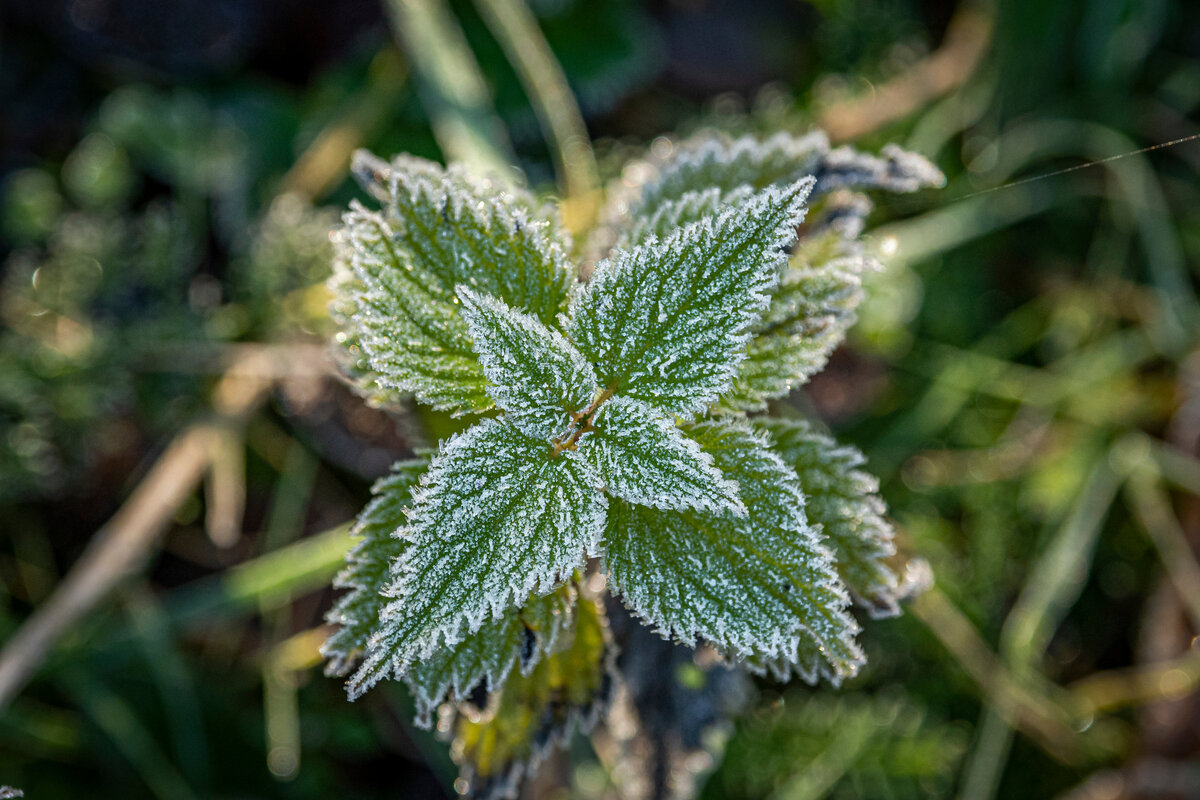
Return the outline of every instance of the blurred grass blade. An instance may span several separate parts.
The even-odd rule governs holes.
[[[1117,492],[1120,480],[1105,460],[1100,460],[1093,468],[1068,517],[1030,572],[1023,589],[1005,622],[1001,636],[1001,652],[1007,664],[1021,680],[1037,672],[1037,665],[1051,637],[1083,588],[1101,528]],[[987,800],[995,795],[1010,749],[1012,723],[995,707],[984,711],[980,736],[968,762],[964,779],[964,794],[976,800]],[[1068,732],[1066,740],[1075,739],[1074,732]]]
[[[912,613],[934,634],[955,659],[957,663],[978,685],[984,698],[1008,726],[1018,728],[1029,735],[1048,753],[1065,762],[1072,762],[1079,756],[1074,734],[1068,723],[1071,715],[1048,693],[1052,688],[1043,681],[1035,686],[1013,674],[990,649],[969,619],[937,588],[933,587],[916,599],[911,606]]]
[[[319,132],[280,181],[278,194],[296,193],[310,200],[318,200],[335,188],[347,175],[352,153],[367,142],[390,117],[400,102],[407,77],[407,70],[398,52],[392,47],[386,47],[376,56],[368,73],[366,85],[348,99],[346,108]]]
[[[1170,500],[1159,484],[1155,473],[1149,469],[1141,469],[1132,475],[1127,487],[1131,505],[1142,527],[1155,547],[1171,582],[1183,603],[1195,631],[1200,631],[1200,566],[1188,538],[1171,506]]]
[[[1029,573],[1023,589],[1006,620],[1001,639],[1001,651],[1012,668],[1020,672],[1034,668],[1062,619],[1078,597],[1084,586],[1100,531],[1119,486],[1119,479],[1105,460],[1101,460],[1092,470],[1067,519]]]
[[[297,695],[296,675],[273,656],[276,644],[286,636],[290,619],[289,606],[259,600],[268,656],[264,660],[262,672],[267,764],[269,771],[278,779],[286,781],[294,779],[300,769],[301,743],[299,705]],[[266,529],[262,535],[261,548],[268,552],[273,552],[296,537],[302,530],[319,463],[298,440],[290,439],[273,496]]]
[[[187,663],[178,650],[172,636],[167,617],[158,599],[145,586],[137,586],[130,592],[125,606],[131,618],[146,665],[160,697],[175,759],[190,785],[197,788],[208,785],[210,774],[208,747],[203,724],[203,716],[192,676]]]
[[[219,548],[228,548],[236,544],[241,534],[242,522],[246,500],[245,471],[245,442],[240,428],[232,425],[215,425],[207,442],[210,450],[208,475],[205,484],[205,527],[210,540]]]
[[[479,172],[492,173],[502,178],[511,178],[510,165],[516,162],[504,126],[494,110],[488,85],[459,25],[444,0],[385,0],[394,31],[410,61],[437,140],[447,161],[460,162]]]
[[[769,796],[769,800],[822,800],[847,775],[868,748],[877,729],[875,720],[853,715],[843,715],[843,725],[835,733],[822,752],[807,765],[805,769],[795,774]]]
[[[537,19],[523,0],[475,0],[475,4],[517,71],[553,155],[561,189],[565,192],[564,221],[571,233],[578,233],[590,227],[599,206],[599,173],[585,122],[562,68],[538,25]]]
[[[168,613],[174,625],[186,625],[229,618],[255,610],[259,606],[276,607],[289,601],[291,597],[325,587],[343,563],[345,555],[352,543],[349,533],[350,524],[346,523],[323,533],[309,537],[255,559],[230,568],[220,575],[204,579],[174,592],[167,603]]]
[[[132,708],[117,694],[82,669],[72,668],[63,673],[58,683],[61,690],[73,699],[92,721],[111,741],[114,746],[131,764],[154,795],[162,800],[190,800],[197,797],[178,771],[163,754],[150,731],[144,726]]]

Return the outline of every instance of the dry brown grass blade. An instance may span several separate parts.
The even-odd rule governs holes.
[[[833,105],[820,114],[819,124],[835,142],[852,141],[910,114],[965,83],[974,73],[990,44],[994,20],[990,11],[972,3],[964,3],[956,12],[947,29],[942,46],[901,75],[891,80],[864,96]]]
[[[145,560],[151,545],[202,478],[208,466],[212,430],[208,424],[196,424],[177,436],[113,517],[94,536],[83,554],[46,602],[37,608],[0,651],[0,709],[4,708],[30,679],[58,639],[90,610],[123,578],[135,572]]]
[[[0,709],[4,709],[31,678],[59,639],[95,607],[122,579],[140,570],[182,503],[193,492],[211,466],[212,438],[229,425],[243,425],[267,398],[276,381],[294,369],[311,369],[314,363],[326,363],[323,349],[304,347],[263,347],[243,350],[217,383],[212,400],[218,419],[197,421],[176,436],[112,518],[93,536],[87,548],[44,604],[40,605],[0,650]]]
[[[1005,723],[1029,736],[1045,751],[1059,760],[1068,763],[1076,762],[1081,755],[1076,742],[1076,733],[1069,724],[1072,715],[1050,696],[1018,680],[986,643],[970,621],[945,595],[934,586],[918,597],[911,605],[911,610],[955,657]]]
[[[1200,687],[1200,651],[1194,646],[1186,654],[1170,661],[1094,673],[1071,684],[1066,688],[1076,699],[1093,713],[1108,712],[1158,701],[1176,699],[1186,696]]]

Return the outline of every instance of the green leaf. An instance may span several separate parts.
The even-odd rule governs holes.
[[[727,510],[744,515],[745,509],[738,497],[738,484],[724,478],[714,465],[712,456],[704,452],[696,442],[684,436],[673,420],[642,401],[619,396],[602,404],[593,421],[594,431],[583,436],[578,452],[595,470],[611,496],[636,504],[669,510],[697,509],[717,513]]]
[[[443,296],[451,297],[459,283],[502,300],[550,325],[563,309],[574,274],[567,252],[569,241],[556,220],[543,213],[530,193],[475,176],[457,165],[446,169],[432,162],[406,155],[397,156],[389,165],[360,150],[351,169],[357,174],[371,173],[373,193],[382,200],[385,215],[396,228],[399,246],[410,254],[414,270],[431,279]]]
[[[893,527],[884,519],[885,506],[878,493],[878,479],[859,468],[866,462],[864,456],[854,448],[840,445],[805,421],[774,419],[756,420],[757,427],[770,433],[783,460],[795,470],[808,503],[807,512],[811,523],[820,525],[828,544],[834,551],[840,576],[858,599],[878,618],[899,614],[900,581],[886,561],[895,554]]]
[[[349,349],[352,371],[365,374],[360,378],[370,396],[385,400],[408,392],[439,410],[471,414],[492,406],[454,290],[461,284],[502,299],[506,304],[550,324],[564,307],[573,272],[565,251],[565,239],[554,220],[539,217],[531,195],[477,179],[454,167],[446,171],[434,163],[402,155],[389,164],[360,151],[355,157],[352,169],[383,206],[382,213],[371,212],[354,202],[336,239],[337,259],[350,267],[337,271],[331,285],[336,297],[330,312],[343,325],[339,340]]]
[[[677,198],[661,203],[652,213],[636,217],[619,233],[615,246],[620,249],[627,249],[645,242],[652,237],[659,239],[665,238],[686,225],[717,215],[726,208],[740,205],[752,198],[755,192],[751,186],[746,185],[728,191],[718,186],[698,191],[687,192]]]
[[[591,365],[561,333],[552,330],[530,315],[513,310],[497,299],[460,286],[459,295],[481,365],[489,381],[487,390],[513,424],[531,437],[546,439],[562,434],[571,423],[571,415],[587,406],[597,391],[597,380]]]
[[[553,652],[564,629],[569,629],[574,620],[576,593],[573,584],[569,583],[548,595],[531,597],[523,607],[507,609],[500,619],[486,623],[477,631],[456,644],[438,650],[427,659],[414,664],[405,677],[417,705],[416,725],[430,727],[432,714],[451,691],[457,700],[465,699],[475,687],[485,682],[488,692],[499,692],[515,667],[519,665],[519,674],[528,675],[546,653]]]
[[[395,394],[410,393],[434,408],[459,413],[485,411],[492,403],[485,390],[485,377],[475,355],[466,322],[462,318],[454,298],[439,291],[435,282],[413,268],[411,256],[397,246],[397,235],[383,216],[352,203],[339,236],[339,247],[347,247],[354,281],[343,280],[336,290],[350,293],[354,311],[337,314],[353,326],[342,333],[351,347],[360,346],[366,360],[364,371],[370,375],[368,386],[378,386]]]
[[[782,132],[762,141],[749,136],[734,140],[707,132],[678,146],[668,157],[649,160],[632,173],[653,176],[642,186],[615,193],[606,225],[598,231],[592,242],[594,251],[603,252],[610,243],[622,248],[662,235],[712,214],[715,209],[742,206],[755,190],[787,184],[809,175],[815,181],[810,202],[816,213],[811,214],[797,250],[809,251],[793,260],[795,267],[784,274],[779,288],[771,292],[771,306],[757,324],[732,392],[722,398],[724,410],[760,410],[768,399],[785,395],[821,368],[854,320],[854,310],[862,299],[859,276],[874,264],[864,257],[856,240],[872,205],[866,196],[850,189],[907,192],[944,183],[944,176],[924,158],[889,145],[877,157],[847,147],[831,148],[826,136],[819,131],[800,137]]]
[[[785,683],[796,677],[809,684],[816,684],[823,679],[835,687],[840,687],[844,678],[853,676],[853,672],[840,671],[832,666],[823,653],[820,645],[812,639],[801,639],[794,653],[769,657],[761,656],[751,656],[744,661],[744,665],[751,674],[762,675],[769,675],[778,682]]]
[[[522,780],[531,774],[552,747],[565,742],[576,727],[582,731],[590,729],[608,702],[612,689],[611,658],[607,629],[598,605],[584,596],[578,603],[575,629],[570,643],[561,651],[542,660],[528,675],[512,675],[501,691],[491,696],[487,708],[480,714],[460,714],[456,721],[452,756],[462,767],[462,776],[474,798],[515,797]]]
[[[334,587],[351,589],[326,614],[326,621],[338,627],[322,646],[322,655],[328,660],[327,669],[328,674],[344,675],[366,650],[369,638],[379,624],[380,613],[387,600],[381,593],[390,581],[391,565],[405,549],[406,542],[396,534],[406,522],[405,510],[412,504],[412,490],[429,465],[427,458],[400,462],[393,466],[391,474],[379,480],[372,488],[373,498],[359,515],[350,534],[359,540],[347,555],[345,567],[334,580]]]
[[[893,192],[913,192],[925,187],[944,185],[944,175],[923,157],[892,145],[885,146],[878,157],[845,146],[833,149],[823,131],[814,131],[803,136],[782,132],[761,141],[749,135],[733,140],[706,132],[678,146],[673,155],[660,165],[657,176],[643,187],[639,198],[630,205],[629,218],[653,216],[665,205],[681,198],[687,193],[717,189],[724,193],[747,185],[756,189],[793,182],[805,176],[813,176],[816,180],[813,194],[820,195],[838,188],[880,189]]]
[[[663,241],[652,241],[597,264],[591,283],[572,301],[568,332],[595,367],[602,384],[619,394],[642,400],[667,413],[690,416],[703,410],[728,388],[745,351],[749,327],[758,319],[786,258],[784,251],[794,240],[811,182],[801,182],[784,189],[768,189],[742,205],[683,228]]]
[[[654,215],[666,204],[679,199],[690,192],[717,190],[724,194],[745,186],[760,190],[775,184],[789,183],[816,173],[829,148],[828,137],[819,130],[800,137],[781,132],[761,141],[749,135],[735,140],[704,133],[677,146],[673,154],[661,165],[656,178],[645,185],[638,200],[631,206],[630,215],[632,219]]]
[[[387,674],[400,678],[414,661],[428,659],[441,647],[454,645],[479,629],[488,617],[498,619],[507,608],[524,603],[531,593],[549,594],[596,552],[604,524],[607,502],[594,475],[573,451],[551,458],[551,447],[544,441],[531,438],[503,419],[486,419],[444,443],[416,494],[405,535],[410,544],[393,569],[394,581],[387,592],[396,598],[383,609],[380,632],[373,637],[365,661],[349,682],[350,695],[355,698]]]
[[[861,275],[874,264],[863,256],[848,253],[836,233],[831,232],[814,239],[802,239],[779,285],[772,294],[769,307],[756,327],[731,391],[721,398],[722,408],[736,411],[751,411],[764,409],[767,399],[784,396],[822,369],[855,320],[855,311],[864,298]]]
[[[744,424],[697,423],[690,432],[728,478],[736,480],[748,515],[663,512],[614,501],[610,509],[605,560],[611,586],[640,618],[666,636],[673,636],[692,646],[701,637],[732,658],[793,661],[802,648],[819,648],[833,675],[852,676],[864,658],[854,638],[859,626],[847,611],[848,597],[834,570],[831,556],[804,517],[804,499],[794,473],[770,448],[770,440]]]
[[[842,213],[859,224],[871,207],[864,195],[846,191],[850,189],[907,192],[944,184],[944,175],[924,158],[889,144],[876,156],[845,147],[832,149],[825,134],[819,130],[799,137],[784,131],[761,141],[750,135],[734,140],[722,134],[705,131],[667,150],[665,155],[653,155],[626,168],[620,187],[610,193],[602,224],[593,233],[588,250],[598,260],[612,248],[641,243],[648,234],[664,236],[672,224],[683,226],[738,200],[745,192],[789,184],[811,175],[815,180],[811,202],[823,202],[832,191],[839,200],[828,204],[838,210],[824,221],[838,225]],[[847,237],[856,237],[861,227]]]
[[[358,298],[362,292],[362,285],[355,276],[353,265],[353,249],[344,233],[338,232],[335,236],[334,255],[331,274],[326,283],[330,298],[329,307],[330,317],[337,328],[335,339],[337,346],[334,355],[340,369],[353,383],[359,394],[372,406],[395,408],[401,406],[404,393],[381,383],[362,346],[357,320]]]

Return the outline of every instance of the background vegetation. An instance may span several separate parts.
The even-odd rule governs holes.
[[[997,185],[1195,134],[1200,128],[1200,7],[1185,0],[1003,0],[975,3],[857,0],[668,2],[537,0],[529,4],[580,105],[607,179],[625,157],[702,126],[737,132],[819,127],[868,149],[893,140],[932,158],[951,178],[944,191],[880,200],[871,235],[891,266],[876,277],[860,324],[826,371],[789,400],[865,451],[901,532],[904,553],[928,559],[937,583],[898,620],[866,624],[867,670],[842,690],[761,684],[747,692],[679,665],[671,693],[653,693],[666,717],[688,707],[676,764],[707,798],[1152,798],[1200,796],[1200,566],[1200,363],[1196,282],[1200,253],[1200,143],[1194,141],[983,194]],[[555,157],[514,68],[481,14],[500,2],[107,0],[4,3],[0,55],[0,631],[0,781],[36,797],[437,797],[450,795],[454,771],[442,744],[408,726],[412,703],[397,684],[347,704],[339,681],[322,677],[317,651],[349,520],[390,463],[448,432],[447,421],[427,415],[390,416],[362,404],[326,365],[328,231],[355,190],[345,173],[351,150],[514,157],[532,185],[553,190]],[[616,797],[627,767],[579,741],[529,796]],[[454,141],[453,115],[466,115],[468,139]]]

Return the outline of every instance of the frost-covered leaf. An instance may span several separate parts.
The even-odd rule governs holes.
[[[794,240],[811,182],[801,182],[783,189],[769,188],[744,204],[683,228],[662,241],[653,241],[623,252],[597,266],[591,283],[572,301],[568,330],[582,352],[591,360],[603,385],[620,394],[642,400],[667,413],[689,416],[703,410],[728,388],[745,350],[749,327],[758,319],[786,257],[784,251]]]
[[[855,311],[864,298],[861,275],[874,264],[861,255],[847,254],[836,233],[829,232],[820,237],[802,239],[754,332],[731,391],[722,397],[721,405],[728,410],[760,410],[767,399],[784,396],[821,369],[855,320]]]
[[[338,627],[322,646],[322,655],[328,660],[327,669],[328,674],[344,675],[366,650],[369,638],[378,626],[380,613],[387,600],[381,593],[389,582],[391,565],[404,549],[407,543],[396,534],[406,522],[405,511],[412,503],[411,491],[430,464],[426,458],[397,462],[388,476],[379,480],[372,488],[373,498],[359,515],[350,533],[359,540],[346,556],[346,565],[333,582],[335,587],[351,589],[327,612],[326,621]]]
[[[337,260],[348,267],[334,270],[332,314],[342,327],[339,339],[348,352],[351,370],[372,398],[387,400],[408,392],[438,409],[459,413],[484,411],[491,405],[454,289],[461,284],[489,294],[548,323],[563,309],[573,274],[556,223],[535,215],[531,196],[471,177],[460,169],[444,170],[434,163],[402,155],[389,164],[362,152],[355,156],[354,171],[384,207],[378,214],[353,203],[336,238]]]
[[[754,194],[753,186],[744,185],[731,191],[717,186],[698,191],[687,192],[679,197],[660,204],[653,212],[633,219],[630,225],[619,233],[615,248],[627,249],[643,243],[652,237],[662,240],[686,225],[717,215],[726,208],[738,206],[752,198]]]
[[[416,725],[430,727],[432,714],[451,692],[457,700],[465,699],[476,686],[485,685],[488,692],[500,691],[515,666],[520,675],[528,675],[545,654],[553,652],[563,631],[573,623],[576,591],[570,582],[547,595],[531,597],[523,606],[510,608],[497,620],[486,622],[480,629],[457,644],[440,649],[425,660],[415,663],[405,677],[417,706]]]
[[[708,132],[677,146],[669,157],[646,161],[633,175],[651,176],[638,186],[615,192],[607,222],[593,240],[593,250],[600,254],[608,246],[637,244],[710,215],[714,209],[744,205],[749,192],[811,176],[815,182],[810,201],[812,208],[797,250],[817,251],[815,257],[797,258],[772,295],[771,307],[757,325],[733,391],[723,401],[725,410],[758,410],[771,397],[782,396],[820,369],[854,320],[854,311],[861,300],[860,275],[874,266],[855,241],[872,206],[862,190],[908,192],[944,183],[944,176],[924,158],[889,144],[876,156],[845,147],[832,148],[822,131],[800,136],[782,132],[761,141],[749,135],[735,140]],[[813,238],[822,242],[814,248],[806,247]]]
[[[840,445],[805,421],[773,419],[756,420],[757,426],[769,432],[782,459],[795,470],[808,503],[807,512],[810,523],[820,525],[829,546],[834,550],[839,574],[851,591],[876,616],[892,616],[899,613],[897,594],[902,591],[898,577],[886,561],[895,554],[892,526],[884,519],[885,506],[878,493],[878,479],[861,469],[866,460],[857,449]]]
[[[743,664],[750,673],[757,675],[768,675],[780,683],[785,683],[796,677],[813,686],[823,679],[835,688],[840,687],[844,678],[851,677],[854,673],[846,674],[833,668],[825,657],[819,644],[811,639],[801,639],[794,653],[768,657],[755,655],[745,659]]]
[[[906,150],[894,144],[887,144],[881,149],[879,157],[863,153],[849,146],[843,146],[827,151],[815,175],[817,179],[817,191],[822,193],[841,188],[877,189],[895,193],[908,193],[944,185],[946,176],[923,156]]]
[[[702,451],[699,444],[685,436],[672,419],[640,400],[618,396],[601,406],[593,422],[594,430],[584,438],[578,452],[596,471],[611,496],[636,504],[669,510],[697,509],[717,513],[727,509],[743,515],[745,510],[738,497],[737,484],[724,478],[713,462],[712,456]]]
[[[344,280],[334,290],[343,296],[348,292],[352,301],[352,311],[334,311],[353,326],[342,334],[351,347],[362,347],[369,385],[378,385],[395,394],[412,393],[435,408],[457,412],[483,411],[492,404],[485,390],[485,378],[472,347],[467,324],[461,316],[454,297],[445,295],[430,277],[417,271],[409,254],[398,247],[396,233],[384,217],[353,202],[339,234],[339,247],[347,248],[354,280]]]
[[[785,133],[778,133],[762,141],[748,135],[732,141],[726,138],[702,133],[692,140],[680,144],[666,162],[660,165],[656,178],[642,187],[640,196],[631,206],[630,217],[634,219],[652,215],[669,202],[680,198],[688,193],[718,190],[723,194],[745,186],[761,189],[775,184],[791,182],[815,173],[829,148],[828,139],[823,132],[816,131],[800,137]]]
[[[513,424],[532,437],[546,439],[563,432],[571,422],[571,415],[587,407],[598,389],[596,377],[591,365],[561,333],[549,329],[534,317],[512,309],[495,298],[460,287],[459,294],[479,359],[488,380],[488,392]]]
[[[449,298],[460,283],[502,300],[550,325],[564,306],[574,273],[567,254],[567,239],[556,220],[540,213],[532,196],[522,190],[480,178],[457,166],[445,169],[432,162],[406,155],[398,156],[388,165],[360,150],[353,167],[356,174],[370,173],[387,217],[397,230],[397,244],[411,255],[413,269],[432,279],[438,291]]]
[[[893,192],[910,192],[944,183],[944,175],[923,157],[892,145],[885,146],[878,157],[846,147],[831,148],[828,138],[822,131],[814,131],[802,136],[781,132],[761,141],[751,135],[732,140],[706,132],[679,145],[674,155],[659,167],[657,176],[643,187],[639,198],[631,204],[629,215],[632,219],[653,215],[666,204],[692,192],[718,190],[729,192],[745,185],[760,189],[771,185],[789,183],[810,175],[816,179],[815,195],[839,188],[881,189]]]
[[[814,209],[808,220],[809,225],[804,238],[821,239],[828,233],[835,234],[841,245],[839,255],[847,255],[861,251],[861,245],[855,242],[863,231],[867,218],[874,207],[872,200],[864,193],[842,189],[838,189],[824,195],[814,204]]]
[[[326,283],[330,297],[329,308],[330,318],[338,330],[335,337],[336,347],[334,354],[338,366],[368,403],[378,407],[400,407],[404,393],[380,383],[362,346],[356,317],[358,308],[357,300],[363,288],[353,273],[353,249],[340,231],[335,237],[334,255],[331,274]]]
[[[576,622],[571,641],[564,649],[542,660],[528,675],[512,675],[500,692],[491,696],[487,707],[479,714],[459,714],[455,722],[452,755],[460,765],[471,797],[481,800],[516,797],[522,781],[529,777],[552,748],[567,741],[574,729],[589,730],[609,700],[612,687],[611,658],[605,621],[595,601],[581,596],[577,607]]]
[[[511,606],[525,603],[531,593],[547,594],[561,584],[596,551],[605,521],[606,500],[589,468],[571,451],[551,459],[551,447],[544,441],[531,438],[503,419],[485,419],[445,443],[421,483],[404,534],[410,544],[393,569],[396,577],[388,592],[395,598],[383,609],[380,632],[372,638],[366,659],[350,681],[349,692],[356,697],[386,675],[402,676],[414,661],[427,659],[440,648],[458,643]]]
[[[853,675],[864,658],[854,639],[859,627],[847,611],[848,597],[835,572],[831,555],[804,516],[804,499],[794,472],[770,448],[770,439],[743,424],[698,423],[690,431],[727,477],[736,481],[748,515],[664,512],[615,501],[610,508],[605,561],[612,587],[638,616],[661,632],[693,645],[701,637],[730,657],[791,660],[806,642],[820,648],[833,675]]]
[[[809,175],[816,180],[812,199],[814,204],[833,191],[848,195],[847,189],[907,192],[944,184],[944,176],[924,158],[889,144],[878,156],[862,153],[848,147],[831,148],[827,137],[821,130],[798,136],[784,131],[762,140],[750,135],[736,139],[706,130],[673,147],[664,155],[655,155],[629,165],[618,184],[609,192],[609,201],[588,246],[593,260],[601,258],[613,247],[639,243],[648,231],[663,229],[671,219],[682,225],[700,218],[715,202],[722,206],[734,200],[736,193],[791,183]],[[850,205],[838,203],[840,210],[860,219],[870,210],[860,202]]]

